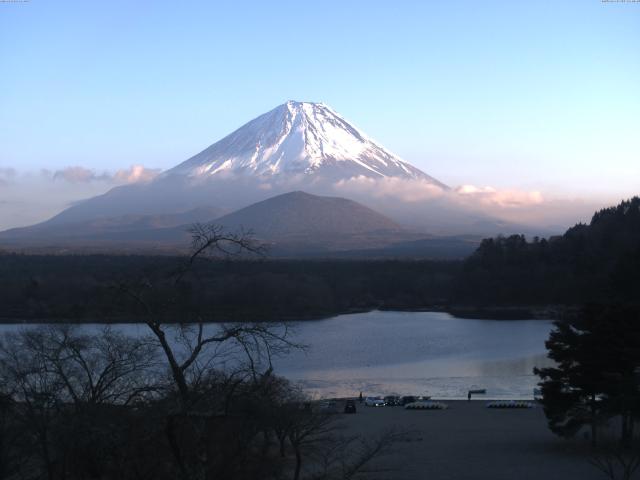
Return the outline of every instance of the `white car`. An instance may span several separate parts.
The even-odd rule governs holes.
[[[366,397],[365,402],[365,406],[380,407],[386,406],[385,405],[385,403],[382,397]]]

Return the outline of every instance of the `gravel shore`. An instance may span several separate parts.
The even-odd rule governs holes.
[[[365,478],[378,479],[427,480],[540,480],[603,479],[602,473],[589,464],[590,446],[586,439],[565,440],[558,438],[548,430],[541,406],[530,409],[488,409],[485,401],[444,401],[449,407],[445,410],[412,411],[399,407],[367,407],[357,402],[358,412],[354,415],[340,414],[340,421],[345,427],[345,434],[373,437],[391,428],[409,432],[404,440],[395,445],[392,452],[376,460],[373,466],[386,472],[373,472]]]

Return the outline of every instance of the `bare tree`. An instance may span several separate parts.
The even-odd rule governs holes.
[[[376,473],[388,472],[388,469],[371,465],[375,460],[392,452],[393,447],[396,443],[405,439],[409,432],[403,432],[391,429],[371,438],[364,438],[360,436],[338,436],[319,453],[322,467],[321,472],[313,476],[313,480],[348,480],[356,478],[362,475],[369,475]]]
[[[192,386],[196,384],[204,371],[235,361],[235,368],[240,368],[238,351],[242,353],[243,367],[249,369],[255,377],[259,368],[270,369],[272,356],[284,353],[296,345],[289,340],[289,328],[284,324],[249,323],[233,324],[223,323],[207,328],[205,318],[201,315],[190,316],[189,312],[184,312],[184,318],[175,318],[170,326],[162,314],[163,307],[176,301],[174,297],[165,298],[159,305],[150,299],[148,293],[154,290],[154,285],[146,280],[136,287],[122,284],[121,289],[141,307],[145,315],[145,322],[157,340],[165,357],[184,412],[188,411],[192,404]],[[190,230],[192,237],[191,253],[185,263],[170,276],[169,280],[175,290],[188,274],[192,272],[197,261],[209,259],[236,258],[244,254],[264,255],[264,248],[252,239],[251,232],[227,233],[221,226],[214,224],[195,224]],[[169,337],[171,326],[175,327],[173,343]]]
[[[311,480],[351,480],[361,475],[384,471],[380,468],[374,469],[371,465],[373,461],[390,452],[393,445],[407,436],[408,432],[401,432],[392,429],[370,438],[365,438],[359,435],[342,435],[343,426],[338,416],[313,409],[299,407],[294,411],[290,411],[285,416],[288,422],[287,433],[295,457],[292,479],[296,480],[307,478]],[[307,468],[304,468],[303,462],[307,462]]]
[[[628,449],[619,447],[615,449],[593,454],[589,460],[589,463],[602,472],[604,476],[610,480],[631,480],[640,467],[640,450],[636,449]]]
[[[56,379],[62,387],[60,401],[71,402],[78,406],[89,404],[109,404],[126,405],[155,389],[155,380],[151,372],[156,365],[156,346],[146,338],[131,338],[108,327],[93,335],[80,332],[80,328],[70,325],[54,325],[33,330],[25,330],[16,335],[10,335],[7,339],[14,349],[17,344],[34,359],[38,360],[43,369],[41,373]]]
[[[11,396],[4,391],[0,395],[0,478],[15,478],[29,461],[29,456],[23,447],[25,440],[25,433],[16,420],[17,405]]]
[[[308,408],[299,408],[294,412],[289,411],[290,424],[288,428],[288,438],[293,450],[295,457],[295,464],[293,476],[293,480],[298,480],[301,478],[303,458],[305,451],[312,451],[319,448],[320,445],[331,443],[336,429],[335,417],[325,413],[313,411]]]
[[[78,449],[83,450],[97,438],[110,439],[113,435],[115,408],[124,408],[134,401],[146,398],[154,390],[153,367],[156,347],[145,339],[132,339],[107,328],[94,335],[82,333],[78,327],[58,325],[25,330],[5,335],[0,344],[0,373],[7,395],[15,404],[13,422],[18,423],[32,441],[32,446],[25,445],[23,451],[39,460],[48,479],[66,478],[69,473],[83,467],[80,462],[88,463],[88,455],[77,455]],[[94,455],[92,469],[97,469],[105,460]]]
[[[195,224],[190,231],[192,238],[191,253],[184,263],[166,279],[162,289],[146,279],[136,285],[124,284],[119,288],[141,308],[147,325],[163,353],[177,399],[177,409],[166,416],[166,433],[168,442],[183,478],[206,478],[210,456],[208,442],[217,435],[210,430],[217,424],[209,419],[228,411],[229,399],[223,403],[210,401],[212,393],[211,372],[220,372],[231,379],[230,385],[240,385],[247,381],[257,385],[273,371],[272,358],[298,346],[290,340],[289,327],[285,324],[249,323],[211,323],[216,320],[205,313],[184,311],[180,318],[166,318],[165,312],[178,303],[177,296],[187,276],[197,277],[196,268],[200,262],[241,257],[245,255],[262,256],[265,248],[253,241],[250,232],[228,233],[220,226],[213,224]],[[180,439],[186,437],[191,438],[190,446],[186,446]]]
[[[61,408],[64,386],[60,378],[50,373],[51,369],[42,356],[32,351],[29,345],[35,340],[33,335],[28,336],[26,331],[15,334],[7,334],[0,345],[0,373],[7,392],[19,406],[15,411],[15,419],[33,441],[25,449],[26,456],[32,456],[39,462],[48,479],[53,480],[55,476],[55,466],[56,456],[53,451],[53,443],[56,412]]]

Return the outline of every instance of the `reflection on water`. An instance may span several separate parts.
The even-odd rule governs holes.
[[[326,397],[393,393],[400,394],[430,395],[437,398],[466,398],[468,389],[487,389],[486,398],[531,398],[537,379],[532,373],[533,368],[548,365],[544,344],[552,327],[551,321],[539,320],[508,321],[461,319],[442,312],[377,312],[343,315],[324,320],[295,323],[294,341],[309,346],[304,352],[296,351],[274,362],[276,372],[298,383],[313,396]],[[118,329],[132,336],[148,335],[148,331],[145,325],[117,325]],[[0,325],[0,333],[15,330],[25,325]],[[101,325],[94,324],[83,327],[89,329],[100,329]]]
[[[314,396],[354,396],[361,391],[365,394],[406,394],[429,395],[439,398],[465,398],[469,389],[487,389],[486,398],[531,398],[538,379],[532,373],[534,367],[548,366],[550,361],[546,358],[544,343],[552,326],[551,322],[542,320],[504,321],[462,319],[438,312],[371,312],[363,314],[346,315],[316,322],[298,324],[296,333],[298,341],[308,344],[310,349],[304,354],[297,352],[276,362],[277,371],[298,382]]]
[[[477,363],[478,371],[478,376],[513,376],[530,375],[535,367],[541,367],[550,366],[551,362],[546,356],[546,354],[541,354],[526,357],[495,361],[485,361]]]

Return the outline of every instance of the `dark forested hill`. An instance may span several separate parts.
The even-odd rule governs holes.
[[[520,235],[483,240],[476,252],[466,261],[457,283],[456,296],[459,301],[468,302],[480,301],[491,304],[506,304],[581,303],[589,301],[618,302],[638,302],[640,282],[640,197],[635,197],[616,206],[596,212],[588,225],[578,224],[567,231],[564,235],[547,240],[536,238],[530,242]]]
[[[241,228],[250,229],[255,232],[256,236],[270,239],[294,236],[316,236],[321,235],[328,238],[332,236],[360,234],[380,230],[398,230],[402,228],[392,220],[379,213],[356,202],[343,198],[312,195],[304,192],[297,191],[276,196],[254,204],[222,217],[216,221],[232,231]]]

